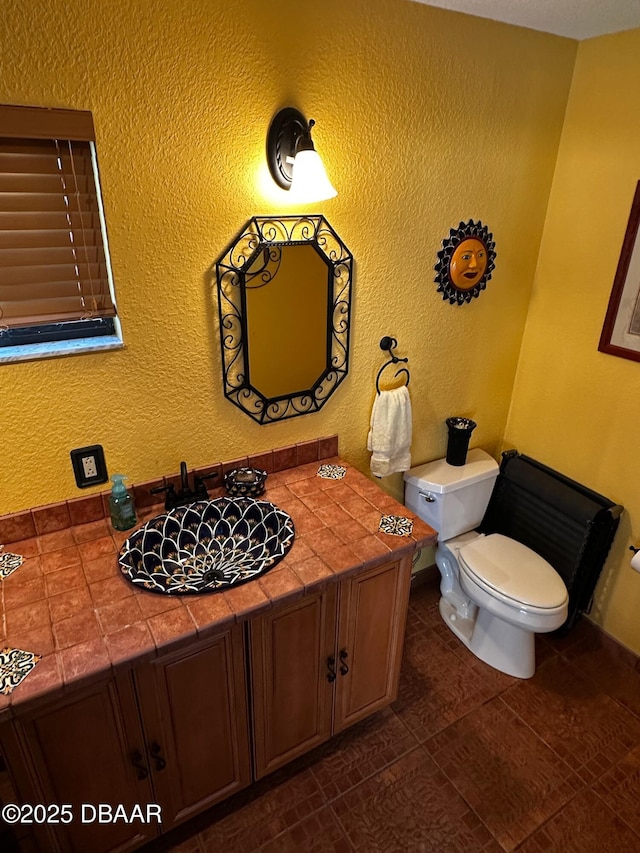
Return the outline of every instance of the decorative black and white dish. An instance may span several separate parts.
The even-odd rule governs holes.
[[[185,507],[175,508],[150,520],[125,541],[119,555],[119,566],[124,576],[137,586],[156,593],[179,595],[223,591],[250,581],[269,570],[283,558],[293,543],[295,535],[293,521],[287,513],[269,502],[245,498],[222,497],[211,501],[200,501]]]
[[[249,497],[256,498],[263,494],[267,477],[267,472],[259,469],[243,467],[226,472],[224,476],[224,482],[225,488],[228,494],[235,497]]]
[[[345,477],[347,469],[343,466],[329,464],[325,464],[318,467],[317,476],[327,479],[341,479]]]
[[[21,555],[5,552],[0,554],[0,580],[1,580],[7,577],[19,567],[24,562],[24,558]]]
[[[388,534],[400,536],[410,536],[413,530],[413,521],[407,517],[391,515],[383,515],[380,521],[379,530]]]
[[[41,659],[41,655],[15,648],[11,648],[7,647],[0,650],[0,694],[9,695],[33,669]]]

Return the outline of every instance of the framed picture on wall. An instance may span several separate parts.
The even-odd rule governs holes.
[[[624,238],[598,348],[602,352],[633,360],[640,361],[640,242],[638,235],[640,220],[640,181],[638,181]]]

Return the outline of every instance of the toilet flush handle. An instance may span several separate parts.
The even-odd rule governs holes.
[[[432,494],[427,492],[419,491],[419,494],[425,501],[430,502],[434,502],[436,501],[436,497]]]

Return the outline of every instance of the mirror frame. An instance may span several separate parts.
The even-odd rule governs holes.
[[[252,217],[216,262],[224,396],[261,425],[319,411],[348,373],[353,256],[322,214],[273,217]],[[248,282],[259,276],[260,286],[268,283],[277,268],[277,263],[269,264],[278,258],[283,246],[312,245],[327,265],[329,305],[326,334],[326,364],[324,370],[310,388],[274,397],[267,397],[251,383],[248,348],[246,297]],[[266,262],[254,270],[252,265],[262,252]]]

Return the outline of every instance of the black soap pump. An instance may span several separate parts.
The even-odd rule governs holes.
[[[128,530],[134,526],[137,520],[134,502],[132,496],[127,491],[123,481],[127,478],[123,475],[115,474],[110,478],[114,483],[109,501],[111,519],[113,527],[117,530],[124,531]]]

